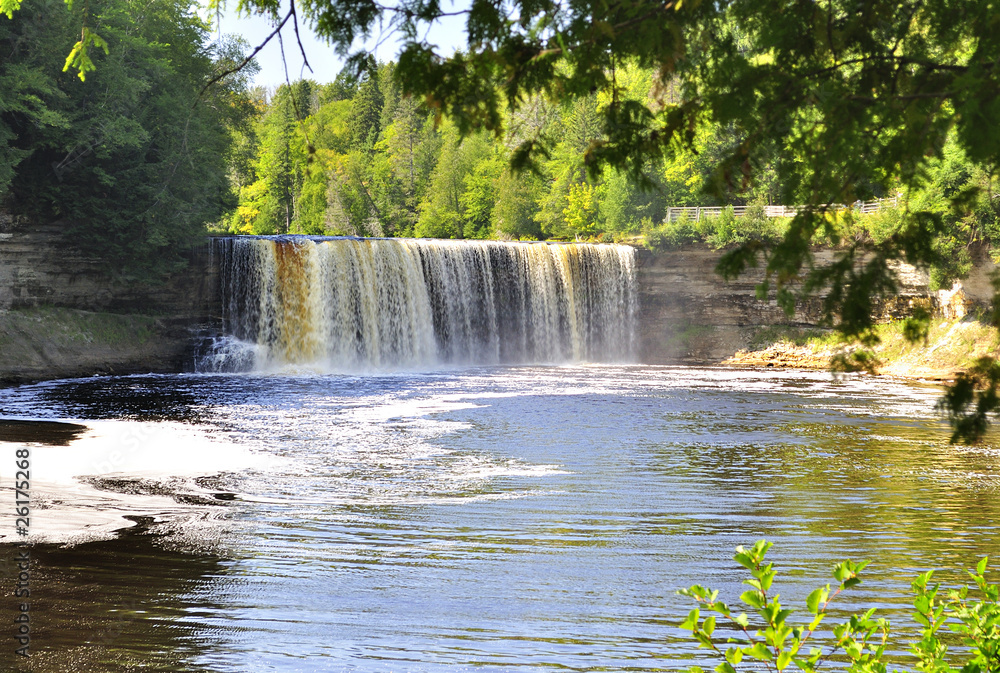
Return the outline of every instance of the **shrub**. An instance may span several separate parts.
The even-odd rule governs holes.
[[[879,244],[887,240],[901,229],[903,221],[903,212],[896,208],[885,208],[873,213],[862,215],[858,218],[860,228],[864,230],[875,244]]]
[[[720,661],[715,670],[719,673],[734,673],[741,667],[755,670],[782,671],[794,664],[796,668],[808,672],[816,671],[835,655],[850,662],[846,669],[852,673],[886,673],[885,653],[899,647],[889,647],[890,625],[886,619],[874,618],[874,607],[830,629],[819,630],[830,604],[841,592],[861,583],[859,574],[867,564],[845,561],[834,566],[833,573],[838,588],[831,590],[831,584],[816,589],[807,596],[808,623],[793,626],[789,619],[795,612],[784,607],[771,590],[776,574],[772,563],[765,563],[765,557],[772,544],[761,539],[749,551],[737,546],[734,560],[749,571],[751,577],[743,581],[750,587],[739,599],[756,614],[755,624],[746,613],[735,614],[726,604],[718,600],[718,592],[696,585],[678,593],[692,598],[698,603],[681,625],[702,647],[713,651]],[[984,577],[988,558],[983,558],[970,575],[982,597],[971,599],[968,585],[942,593],[939,584],[932,584],[933,570],[920,575],[912,582],[914,618],[922,628],[921,639],[908,646],[920,671],[978,673],[1000,671],[1000,608],[997,585],[988,584]],[[948,647],[941,639],[944,630],[958,634],[964,647],[950,656]],[[725,636],[716,633],[717,615],[722,618]],[[713,614],[702,619],[701,609]],[[702,672],[701,667],[690,668],[691,673]],[[744,666],[745,659],[754,662]]]
[[[692,223],[687,214],[683,213],[675,222],[665,222],[658,226],[653,226],[650,218],[643,218],[643,225],[645,245],[649,250],[658,251],[679,247],[685,244],[698,242],[701,238],[696,227],[696,223]]]
[[[714,248],[722,248],[734,243],[743,242],[738,230],[739,224],[732,206],[727,206],[718,217],[712,220],[712,231],[706,241]]]

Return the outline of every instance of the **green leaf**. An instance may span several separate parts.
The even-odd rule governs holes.
[[[733,558],[738,563],[748,569],[753,571],[756,567],[756,564],[750,556],[744,552],[742,547],[737,547],[737,552]]]
[[[74,45],[64,64],[63,73],[72,68],[78,69],[78,76],[81,81],[85,81],[87,72],[97,69],[90,57],[89,47],[102,48],[105,54],[109,54],[108,46],[105,40],[84,26],[80,40]]]
[[[689,613],[687,617],[679,626],[679,628],[692,631],[697,628],[700,612],[699,608],[694,608]]]
[[[14,12],[20,9],[21,4],[21,0],[0,0],[0,14],[5,14],[8,19],[12,19]]]
[[[776,663],[776,667],[779,671],[783,670],[788,666],[792,659],[793,654],[789,651],[785,651],[780,653],[777,659]]]
[[[741,600],[745,603],[751,606],[759,609],[764,607],[765,603],[765,597],[762,592],[755,590],[748,590],[741,594]]]
[[[784,609],[776,613],[773,620],[774,623],[779,625],[784,623],[787,618],[793,611],[789,609]]]
[[[933,574],[933,570],[919,575],[915,578],[911,584],[912,588],[916,593],[925,589]]]
[[[808,630],[810,631],[814,631],[826,617],[826,613],[821,612],[809,623]]]
[[[743,655],[743,651],[739,648],[731,648],[726,651],[725,656],[727,661],[733,665],[738,665],[742,661]]]
[[[982,558],[977,565],[977,574],[981,576],[984,575],[987,566],[988,560],[988,556]]]
[[[772,661],[774,657],[772,653],[768,648],[766,644],[762,642],[758,642],[746,650],[746,654],[760,661]]]
[[[817,588],[809,594],[806,601],[808,610],[815,615],[819,614],[821,605],[826,603],[829,593],[829,584],[825,587]]]

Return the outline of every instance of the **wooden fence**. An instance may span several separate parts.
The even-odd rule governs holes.
[[[726,207],[693,206],[691,207],[668,207],[665,221],[674,222],[685,216],[692,222],[697,221],[704,217],[719,217]],[[879,211],[884,208],[897,208],[899,196],[893,197],[867,202],[858,201],[850,206],[839,205],[835,208],[839,210],[850,208],[862,214],[867,214]],[[765,208],[765,215],[770,218],[795,216],[803,206],[793,206],[769,205]],[[743,217],[751,206],[732,206],[735,217]]]

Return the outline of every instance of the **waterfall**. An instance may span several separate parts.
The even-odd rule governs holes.
[[[334,371],[364,371],[452,364],[545,363],[629,360],[633,355],[636,303],[635,252],[629,246],[403,239],[368,239],[283,236],[223,238],[215,241],[223,306],[223,337],[201,362],[202,370],[227,371],[304,364]]]

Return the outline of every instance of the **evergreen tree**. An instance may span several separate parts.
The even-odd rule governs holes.
[[[352,148],[368,152],[372,151],[381,131],[381,119],[384,100],[379,84],[377,67],[372,58],[359,84],[357,93],[352,100],[352,113],[349,123],[351,143]]]

